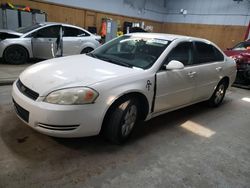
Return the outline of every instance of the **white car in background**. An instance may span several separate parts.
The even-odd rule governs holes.
[[[46,22],[42,23],[39,23],[28,27],[20,28],[15,31],[7,30],[0,30],[0,58],[2,57],[7,63],[14,64],[20,64],[25,63],[30,58],[49,59],[58,56],[57,53],[60,49],[61,50],[59,55],[65,56],[78,54],[87,53],[100,46],[101,37],[94,35],[87,31],[79,27],[67,24],[50,22]]]
[[[175,35],[144,33],[134,33],[117,38],[107,43],[88,54],[52,59],[34,65],[25,70],[14,84],[12,94],[17,116],[35,130],[45,134],[57,137],[79,137],[96,135],[102,132],[113,142],[121,143],[129,138],[138,120],[148,120],[161,114],[203,101],[207,101],[212,106],[219,106],[222,102],[228,87],[234,82],[236,74],[236,66],[234,60],[226,56],[215,44],[203,39]]]

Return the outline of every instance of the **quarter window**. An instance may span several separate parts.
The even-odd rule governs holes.
[[[217,48],[213,47],[215,52],[216,58],[215,60],[218,61],[223,61],[224,60],[224,56]]]
[[[175,60],[179,61],[185,65],[185,66],[190,65],[192,64],[193,54],[192,56],[193,51],[192,44],[191,42],[185,42],[178,44],[169,54],[166,59],[164,64],[168,64],[171,60]]]

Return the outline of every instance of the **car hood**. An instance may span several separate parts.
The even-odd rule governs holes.
[[[0,29],[0,40],[3,40],[9,38],[18,38],[24,34],[20,33],[19,33],[15,31],[4,29]]]
[[[40,96],[45,96],[50,92],[58,89],[70,87],[85,86],[90,86],[95,83],[104,81],[110,79],[115,79],[119,77],[137,73],[143,71],[142,69],[135,69],[114,64],[107,62],[85,55],[74,55],[76,56],[71,56],[53,59],[42,62],[31,66],[21,73],[20,78],[21,82],[26,86],[34,91],[39,93]]]
[[[247,52],[243,50],[227,50],[223,52],[225,53],[225,54],[230,57],[231,56],[236,56],[241,54],[242,53]]]
[[[246,51],[239,51],[227,50],[229,51],[225,51],[225,53],[226,55],[234,58],[235,59],[237,59],[236,63],[250,63],[250,54],[249,52],[245,50]]]

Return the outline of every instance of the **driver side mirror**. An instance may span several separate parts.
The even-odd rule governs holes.
[[[179,61],[175,60],[171,60],[167,65],[164,65],[164,66],[166,70],[170,70],[183,69],[184,68],[184,64]]]

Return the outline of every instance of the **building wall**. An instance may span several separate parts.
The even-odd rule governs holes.
[[[163,32],[170,33],[200,37],[208,39],[214,42],[218,45],[223,49],[234,46],[237,43],[244,40],[244,36],[250,19],[250,1],[244,0],[238,3],[232,0],[187,0],[167,0],[166,2],[167,12],[164,16],[164,23]],[[188,12],[185,14],[181,14],[182,9]]]
[[[116,0],[107,0],[103,1],[99,0],[55,0],[45,0],[45,1],[64,5],[73,6],[80,8],[84,8],[98,11],[102,11],[121,15],[154,20],[159,22],[176,23],[208,24],[217,25],[240,25],[247,26],[250,18],[250,1],[246,0],[239,2],[231,0],[188,0],[182,0]],[[180,13],[181,9],[187,10],[187,14],[184,15]],[[165,1],[165,8],[164,5],[164,1]]]
[[[138,3],[135,8],[128,5],[123,5],[124,1],[133,2],[133,0],[106,0],[105,7],[102,0],[89,0],[88,8],[83,8],[83,3],[85,7],[87,5],[82,2],[88,2],[85,0],[50,0],[51,2],[47,2],[39,0],[0,0],[1,3],[9,2],[20,5],[25,5],[45,11],[48,15],[48,21],[53,21],[73,24],[76,25],[87,28],[89,26],[96,26],[98,32],[100,32],[102,18],[111,18],[117,21],[122,26],[124,21],[135,22],[140,22],[144,21],[146,25],[152,25],[154,28],[154,32],[170,33],[186,35],[205,38],[214,42],[223,49],[230,47],[243,40],[247,27],[247,23],[249,20],[249,16],[237,16],[241,18],[239,22],[234,20],[232,14],[250,14],[250,11],[244,12],[249,9],[249,1],[244,0],[238,4],[232,0],[222,0],[223,4],[219,3],[217,8],[216,0],[208,0],[204,1],[198,0],[189,0],[187,5],[187,1],[181,0],[176,1],[170,0],[166,0],[166,6],[168,10],[166,11],[163,0],[156,1],[152,0],[146,0],[145,9],[149,9],[151,12],[164,15],[162,19],[164,18],[165,23],[158,21],[152,20],[151,17],[148,19],[137,17],[138,13],[135,13],[141,5]],[[211,15],[214,14],[218,14],[225,10],[232,15],[225,15],[222,21],[218,21],[218,15]],[[179,10],[183,8],[187,10],[187,15],[185,16],[179,14]],[[117,6],[106,2],[111,1],[114,3],[117,1]],[[195,13],[192,18],[187,16],[193,12]],[[118,13],[116,14],[110,11],[114,8]],[[67,4],[69,5],[62,5],[54,2],[58,2]],[[227,20],[232,17],[231,25]],[[145,11],[141,14],[149,16]],[[237,7],[243,12],[237,11]],[[97,8],[103,11],[96,11]],[[204,14],[209,12],[209,16]],[[232,8],[234,4],[236,8]],[[127,14],[127,10],[129,10],[129,14]],[[114,5],[115,7],[109,8]],[[73,2],[75,4],[69,4]],[[127,15],[121,15],[125,13]],[[204,9],[202,4],[204,4]]]
[[[162,22],[164,17],[163,12],[166,12],[166,10],[163,6],[163,0],[126,0],[90,0],[45,0],[45,1],[64,5],[73,6],[80,8],[90,9],[92,10],[106,12],[113,14],[117,14],[125,16],[129,16],[139,18],[152,20]]]
[[[234,25],[247,26],[249,22],[250,18],[250,1],[246,0],[241,1],[237,3],[236,1],[230,0],[187,0],[189,1],[183,0],[167,0],[167,12],[164,16],[164,22],[171,23],[186,23],[201,24],[224,25]],[[181,8],[187,10],[187,14],[181,14],[180,12]]]
[[[37,0],[0,0],[4,3],[9,2],[18,5],[22,5],[29,6],[32,8],[39,9],[47,13],[48,17],[48,21],[60,22],[65,23],[73,24],[78,26],[87,28],[89,26],[95,26],[99,34],[100,31],[102,18],[111,18],[119,23],[120,26],[123,26],[123,21],[136,22],[145,22],[145,25],[152,25],[154,28],[154,32],[162,32],[163,24],[162,22],[154,21],[155,20],[133,17],[130,15],[125,16],[102,11],[98,11],[90,9],[83,8],[79,6],[75,3],[76,1],[69,1],[75,4],[70,5],[63,5],[56,3],[48,2]]]
[[[204,38],[209,40],[217,44],[220,48],[224,50],[229,47],[233,47],[236,44],[242,41],[243,41],[244,37],[247,27],[243,26],[218,25],[198,24],[177,23],[164,23],[163,31],[167,33],[171,33],[191,36]]]

